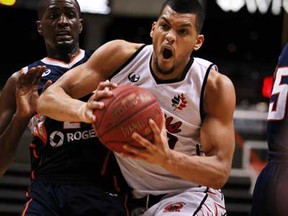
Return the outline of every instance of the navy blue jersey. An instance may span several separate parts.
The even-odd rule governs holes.
[[[287,92],[288,94],[288,43],[284,48],[279,58],[278,63],[275,70],[274,77],[274,82],[273,86],[272,95],[270,101],[267,126],[268,130],[267,132],[268,138],[269,155],[271,160],[278,159],[283,159],[288,158],[288,121],[287,116],[288,102],[287,104],[288,97]]]
[[[107,162],[109,158],[114,157],[98,140],[91,124],[70,122],[60,122],[37,114],[30,120],[30,128],[33,135],[33,139],[30,145],[32,170],[32,180],[36,178],[50,181],[81,182],[103,182],[103,177],[106,173],[108,164]],[[42,76],[41,82],[39,85],[39,91],[40,93],[47,80],[51,80],[54,82],[68,70],[86,61],[91,56],[92,52],[81,50],[81,52],[68,64],[50,58],[46,58],[29,65],[28,68],[39,65],[45,65],[47,69]],[[113,172],[117,169],[113,167]]]
[[[252,206],[250,216],[284,216],[288,215],[288,208],[287,204],[288,194],[288,188],[287,184],[288,178],[288,134],[287,105],[288,95],[287,97],[288,89],[288,44],[287,44],[280,55],[274,74],[274,81],[269,107],[267,127],[267,133],[268,145],[269,159],[267,164],[260,173],[255,184],[253,193]]]

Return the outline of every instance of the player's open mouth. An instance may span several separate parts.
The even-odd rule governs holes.
[[[58,40],[71,40],[71,36],[69,35],[57,35]]]
[[[57,37],[64,38],[71,38],[71,36],[70,32],[65,30],[60,30],[62,31],[58,31],[56,35]]]
[[[57,34],[56,37],[56,41],[57,39],[58,43],[71,43],[73,39],[72,38],[70,34]]]
[[[57,35],[70,35],[70,31],[66,29],[60,29],[57,31]]]
[[[163,55],[164,59],[168,59],[172,57],[173,54],[171,50],[166,48],[163,50]]]

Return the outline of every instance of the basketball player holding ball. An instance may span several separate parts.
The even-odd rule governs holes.
[[[152,216],[165,215],[181,216],[202,215],[226,215],[225,201],[221,189],[229,177],[235,145],[234,134],[233,115],[235,107],[235,93],[233,84],[226,76],[218,72],[216,65],[205,59],[193,57],[192,53],[200,48],[204,41],[204,35],[200,34],[204,19],[204,11],[200,3],[196,0],[166,0],[161,9],[159,18],[153,23],[150,34],[152,39],[153,45],[133,43],[122,40],[115,40],[107,43],[97,49],[87,62],[69,71],[43,93],[39,99],[37,107],[38,112],[45,115],[59,120],[92,123],[97,120],[93,113],[95,109],[104,109],[104,104],[101,99],[114,96],[112,89],[122,85],[134,85],[149,90],[158,100],[165,115],[165,126],[158,127],[151,118],[149,122],[154,138],[152,142],[136,133],[132,133],[132,138],[144,148],[139,148],[128,144],[124,145],[125,153],[120,154],[115,153],[122,172],[129,185],[133,190],[133,199],[129,201],[130,205],[135,204],[135,208],[131,212],[136,215]],[[77,99],[94,91],[87,103]]]

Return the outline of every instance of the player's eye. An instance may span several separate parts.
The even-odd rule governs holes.
[[[70,19],[72,19],[76,17],[76,13],[74,12],[70,12],[65,15]]]
[[[56,19],[58,17],[57,13],[50,13],[48,17],[50,18],[48,19]]]
[[[186,29],[182,29],[178,30],[178,33],[181,35],[185,35],[189,33],[190,32]]]
[[[166,31],[170,29],[169,25],[168,25],[164,23],[165,24],[160,24],[160,27],[165,31]]]

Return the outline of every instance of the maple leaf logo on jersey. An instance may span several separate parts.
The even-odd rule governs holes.
[[[174,107],[174,112],[177,108],[177,110],[183,110],[183,107],[184,109],[187,105],[187,101],[183,93],[180,95],[173,96],[175,97],[172,100],[172,107]]]
[[[185,203],[183,202],[175,202],[177,203],[173,203],[168,205],[164,208],[163,212],[180,212],[183,207],[184,207]]]

